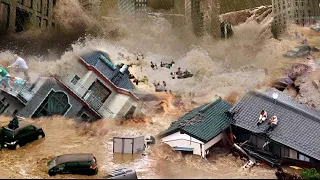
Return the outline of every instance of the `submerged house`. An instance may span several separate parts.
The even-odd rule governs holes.
[[[9,114],[16,113],[21,116],[35,118],[43,116],[60,115],[71,117],[80,117],[85,120],[93,120],[103,118],[130,118],[137,114],[145,114],[148,107],[136,96],[130,91],[136,88],[129,78],[127,66],[124,66],[120,69],[113,64],[106,53],[99,51],[94,51],[76,58],[69,71],[61,75],[49,77],[38,77],[38,79],[33,79],[33,84],[30,86],[17,87],[16,92],[10,92],[1,90],[0,97],[0,113]]]
[[[297,162],[303,164],[316,164],[320,162],[320,112],[309,108],[281,92],[271,89],[264,92],[253,91],[246,94],[234,105],[230,111],[233,118],[233,132],[238,142],[246,142],[251,146],[255,147],[257,151],[272,153],[274,155],[283,162]],[[278,124],[273,130],[267,133],[264,131],[267,127],[268,120],[275,115],[278,119]],[[267,111],[268,115],[267,121],[257,127],[257,123],[260,113],[262,109]]]
[[[163,142],[169,145],[174,149],[178,151],[188,151],[201,156],[201,157],[205,158],[207,154],[209,154],[211,147],[222,140],[227,136],[226,132],[228,132],[230,126],[231,120],[226,112],[230,109],[232,105],[225,101],[220,98],[219,99],[209,104],[198,107],[183,116],[178,120],[173,123],[168,129],[161,134]]]

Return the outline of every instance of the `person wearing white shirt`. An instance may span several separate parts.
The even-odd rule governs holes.
[[[19,55],[14,55],[14,57],[16,60],[14,63],[7,67],[9,68],[13,67],[17,67],[18,69],[19,70],[23,72],[25,77],[26,81],[29,81],[30,78],[28,72],[28,67],[24,59],[18,56]]]

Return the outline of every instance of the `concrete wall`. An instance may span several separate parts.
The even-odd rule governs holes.
[[[122,94],[118,93],[92,71],[88,71],[79,61],[74,61],[74,62],[71,68],[67,74],[61,77],[60,77],[64,84],[65,84],[69,87],[81,97],[83,97],[92,84],[93,83],[98,79],[101,83],[111,91],[110,95],[98,111],[101,115],[107,118],[109,117],[113,118],[116,117],[120,117],[124,116],[131,107],[132,106],[136,106],[138,110],[138,103],[130,97],[127,95]],[[71,81],[74,77],[76,75],[80,77],[80,79],[76,85],[74,85]]]
[[[286,31],[287,25],[292,22],[295,22],[300,24],[303,25],[310,23],[312,23],[314,19],[319,21],[320,17],[320,8],[319,6],[320,0],[302,0],[298,1],[292,0],[272,0],[272,11],[274,18],[274,23],[276,27],[278,27],[277,31],[279,32],[277,33],[282,33]]]
[[[43,84],[32,99],[27,103],[26,107],[21,110],[18,114],[25,117],[31,117],[44,100],[50,92],[51,90],[63,92],[67,95],[69,100],[69,105],[70,103],[71,107],[66,113],[65,116],[70,117],[76,117],[79,112],[83,107],[81,103],[74,98],[67,92],[61,87],[56,82],[53,78],[49,78],[45,80]]]
[[[25,1],[13,0],[0,0],[0,4],[2,3],[8,5],[9,5],[9,19],[7,26],[9,31],[13,32],[17,30],[16,27],[16,19],[18,15],[16,10],[21,9],[29,13],[30,17],[27,23],[24,24],[24,28],[25,30],[30,26],[28,25],[39,28],[46,27],[50,27],[54,25],[53,12],[54,0],[29,0]],[[24,18],[26,17],[21,17]]]

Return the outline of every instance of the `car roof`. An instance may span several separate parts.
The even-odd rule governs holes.
[[[56,158],[56,163],[57,165],[60,164],[68,162],[72,162],[85,161],[91,161],[93,157],[93,154],[89,153],[78,153],[76,154],[67,154],[61,155],[57,157]]]
[[[9,128],[8,125],[2,127],[5,128],[7,130],[11,131],[15,133],[16,133],[21,130],[21,129],[26,127],[30,125],[32,125],[36,127],[38,127],[34,125],[25,121],[23,121],[19,120],[19,126],[16,130],[15,128],[14,130]]]
[[[120,168],[122,169],[118,169],[113,171],[108,174],[110,176],[114,177],[124,174],[132,172],[134,172],[134,170],[132,169],[124,168]]]

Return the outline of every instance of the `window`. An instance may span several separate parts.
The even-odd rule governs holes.
[[[80,77],[76,75],[75,75],[71,81],[72,84],[76,85],[77,83],[80,79]]]
[[[39,13],[43,12],[42,11],[42,2],[43,1],[40,0],[36,1],[37,5],[36,3],[36,8]]]
[[[89,89],[83,97],[85,101],[91,105],[94,109],[99,110],[102,105],[110,95],[111,93],[111,91],[106,87],[98,80],[96,80],[90,87]]]
[[[71,106],[68,101],[68,96],[63,92],[55,92],[52,90],[38,108],[32,116],[32,118],[36,118],[44,116],[60,115],[64,115]]]
[[[65,167],[65,164],[61,164],[57,166],[56,169],[58,172],[63,171]]]
[[[68,162],[70,163],[66,163],[66,168],[69,169],[74,169],[78,168],[79,163],[75,162]]]
[[[310,158],[300,153],[298,155],[298,159],[304,161],[310,162]]]
[[[282,146],[281,149],[281,157],[289,157],[289,149],[285,147]]]

